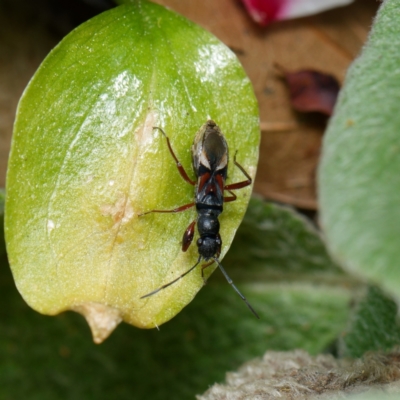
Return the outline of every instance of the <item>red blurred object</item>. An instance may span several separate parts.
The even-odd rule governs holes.
[[[301,70],[293,72],[287,72],[282,67],[277,66],[283,73],[290,92],[290,98],[292,107],[297,111],[302,112],[318,112],[326,115],[331,116],[335,105],[340,88],[340,84],[334,76],[311,69]]]
[[[351,3],[354,0],[242,0],[248,12],[257,23],[263,26],[267,25],[273,21],[301,17],[318,13],[329,9],[346,5]]]
[[[242,0],[248,12],[255,21],[261,25],[264,26],[275,20],[280,19],[279,16],[282,10],[285,6],[285,0]]]

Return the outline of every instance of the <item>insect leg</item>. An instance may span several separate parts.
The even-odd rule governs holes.
[[[230,196],[224,197],[224,202],[231,202],[236,200],[237,198],[236,194],[234,193],[230,190],[227,191],[232,195]],[[227,190],[226,187],[225,190]]]
[[[247,180],[231,184],[225,186],[224,189],[225,190],[231,190],[240,189],[250,185],[252,183],[252,179],[245,169],[236,161],[236,157],[237,151],[235,153],[234,160],[234,164],[240,169],[242,173],[246,176]]]
[[[177,278],[170,282],[151,292],[139,298],[141,298],[142,299],[148,297],[149,297],[164,289],[173,284],[188,274],[193,270],[194,270],[196,266],[200,263],[201,259],[201,256],[199,256],[197,263],[188,270],[182,274]]]
[[[196,220],[192,221],[184,233],[182,241],[182,251],[185,252],[186,252],[192,242],[194,235],[194,230],[196,222]]]
[[[213,258],[216,262],[218,265],[221,271],[225,277],[227,281],[233,288],[238,294],[241,298],[246,304],[251,311],[256,317],[258,319],[260,319],[257,313],[256,312],[247,300],[241,293],[238,289],[234,284],[232,280],[228,275],[224,268],[223,268],[221,264],[217,258]]]
[[[196,185],[196,182],[191,179],[190,179],[181,163],[180,163],[173,150],[168,137],[164,131],[159,127],[153,127],[153,130],[156,129],[160,130],[164,136],[166,138],[169,150],[171,154],[174,159],[179,172],[183,179],[188,183],[192,185]]]
[[[150,213],[176,213],[184,211],[194,206],[195,205],[194,201],[193,203],[189,203],[187,204],[174,209],[168,210],[152,210],[144,213],[138,214],[139,217],[142,216],[146,215]]]
[[[205,263],[207,264],[202,265],[201,274],[204,281],[205,284],[206,282],[204,278],[204,269],[205,269],[210,266],[214,263],[214,260],[210,260],[212,261]]]

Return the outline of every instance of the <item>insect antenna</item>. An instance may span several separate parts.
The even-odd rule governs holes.
[[[149,297],[164,289],[173,284],[188,274],[193,270],[194,270],[196,266],[200,263],[201,259],[201,256],[199,256],[197,263],[188,270],[181,275],[177,278],[170,282],[147,294],[139,298],[141,298],[142,299],[148,297]]]
[[[247,300],[235,285],[232,280],[228,275],[227,273],[219,261],[216,257],[213,257],[213,259],[218,265],[220,269],[225,277],[227,281],[233,288],[238,294],[241,298],[246,304],[250,310],[255,316],[258,319],[260,319],[259,315],[256,312]]]

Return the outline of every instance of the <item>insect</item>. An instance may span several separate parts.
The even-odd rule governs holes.
[[[252,182],[252,178],[236,160],[236,152],[234,158],[234,164],[239,168],[246,178],[246,180],[226,185],[229,156],[228,146],[224,136],[216,123],[209,119],[196,134],[192,148],[193,167],[198,181],[191,180],[173,150],[169,138],[161,128],[153,127],[162,133],[166,139],[170,153],[174,159],[179,172],[184,180],[195,187],[195,201],[171,210],[151,210],[138,216],[142,216],[151,213],[175,213],[184,211],[195,206],[198,216],[188,227],[184,233],[182,241],[182,251],[187,251],[194,238],[196,221],[199,235],[197,242],[199,256],[196,264],[172,281],[141,297],[145,298],[153,295],[178,281],[195,269],[203,259],[206,263],[202,266],[201,272],[204,280],[204,269],[215,261],[228,282],[238,294],[255,316],[260,318],[253,308],[235,285],[219,261],[222,243],[221,237],[219,233],[220,225],[218,218],[222,212],[224,203],[235,201],[238,197],[231,191],[249,186]],[[230,195],[224,196],[226,190]]]

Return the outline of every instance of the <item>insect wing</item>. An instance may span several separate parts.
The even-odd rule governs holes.
[[[192,147],[193,165],[196,175],[199,176],[202,166],[209,170],[211,172],[222,170],[227,168],[228,162],[228,148],[227,143],[218,125],[214,121],[209,120],[200,128],[195,137],[194,143]]]

